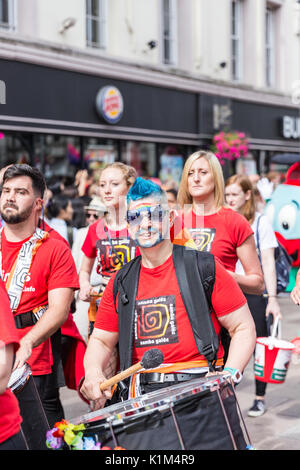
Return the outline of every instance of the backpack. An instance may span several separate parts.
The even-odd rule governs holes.
[[[292,263],[292,259],[288,254],[285,249],[277,239],[278,246],[275,249],[275,254],[274,252],[275,260],[275,265],[277,277],[277,293],[285,292],[286,289],[289,283],[289,279]],[[256,240],[258,255],[261,264],[261,254],[260,247],[259,234],[258,229],[261,216],[260,215],[257,221],[256,234]]]
[[[292,264],[292,258],[288,254],[284,247],[277,241],[278,245],[275,249],[275,262],[277,277],[277,293],[285,292],[289,284],[290,272]]]
[[[213,370],[219,345],[219,338],[215,331],[211,317],[211,299],[215,278],[215,264],[213,255],[177,245],[173,245],[173,259],[175,270],[182,299],[191,324],[198,352],[205,357],[208,362],[210,370]],[[113,284],[113,294],[116,310],[119,316],[119,346],[121,365],[121,371],[131,366],[131,362],[133,343],[133,334],[135,302],[138,285],[141,260],[141,256],[137,256],[118,271]],[[118,309],[116,303],[117,295],[119,293]]]

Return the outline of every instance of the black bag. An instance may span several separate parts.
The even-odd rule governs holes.
[[[289,278],[292,261],[291,257],[288,254],[283,246],[277,241],[278,245],[275,249],[275,263],[277,278],[277,293],[285,292],[286,289],[289,283]],[[257,220],[256,235],[257,246],[258,256],[261,263],[261,255],[259,237],[258,229],[261,216]]]
[[[283,246],[278,242],[278,246],[275,250],[275,261],[277,277],[277,293],[284,292],[289,284],[290,270],[291,270],[292,260]]]

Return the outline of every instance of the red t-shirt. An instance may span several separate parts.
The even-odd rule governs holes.
[[[43,223],[42,219],[39,219],[39,222],[38,227],[43,230],[49,233],[50,238],[52,238],[57,239],[63,241],[70,249],[70,246],[67,240],[63,237],[55,230],[46,223],[45,220]]]
[[[146,351],[150,348],[160,347],[164,355],[164,363],[174,363],[204,359],[198,352],[188,317],[180,294],[172,256],[170,256],[166,262],[155,268],[151,269],[141,266],[136,303],[132,363],[140,361]],[[216,259],[215,282],[212,297],[213,311],[211,317],[217,334],[219,334],[221,326],[217,318],[229,314],[245,304],[246,300],[240,288],[231,276]],[[118,332],[118,315],[114,308],[113,291],[114,275],[106,287],[96,318],[95,327],[109,332]],[[221,359],[224,353],[221,343],[217,355]]]
[[[78,277],[74,261],[69,247],[62,241],[49,237],[42,243],[33,259],[31,267],[25,282],[20,302],[16,314],[25,313],[37,307],[47,305],[48,303],[48,292],[54,289],[61,288],[68,288],[79,289]],[[50,338],[34,349],[31,356],[28,361],[34,375],[41,375],[51,373],[52,355]],[[5,283],[15,260],[23,243],[29,239],[29,238],[20,242],[11,242],[6,239],[4,229],[1,234],[2,260],[2,276]],[[26,328],[17,330],[20,340],[32,327]]]
[[[217,213],[205,216],[197,216],[192,210],[188,213],[181,213],[180,217],[181,221],[178,225],[179,228],[183,225],[190,233],[199,251],[203,251],[210,252],[216,256],[222,263],[226,269],[234,272],[236,263],[238,259],[236,252],[236,248],[240,246],[249,236],[253,234],[252,228],[246,218],[238,213],[229,208],[222,207]],[[178,228],[174,227],[175,234],[179,232]],[[175,236],[171,234],[171,239]]]
[[[20,424],[22,421],[20,414],[19,405],[17,399],[10,389],[7,389],[0,397],[0,443],[5,441],[20,431]],[[1,303],[0,316],[0,348],[13,343],[15,351],[18,349],[19,345],[18,333],[14,323],[13,316],[10,308],[9,299],[3,282],[0,278],[0,299]]]
[[[103,220],[99,220],[90,226],[82,248],[83,253],[90,258],[97,258],[97,272],[103,276],[109,277],[122,267],[115,253],[116,251],[122,262],[123,265],[127,263],[138,255],[139,251],[134,241],[129,236],[128,230],[124,229],[120,231],[112,231],[107,228],[108,236],[104,229],[104,224]],[[111,250],[113,245],[115,250]]]

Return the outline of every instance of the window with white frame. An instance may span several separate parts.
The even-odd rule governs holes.
[[[86,40],[87,46],[91,47],[100,48],[106,48],[107,44],[107,0],[86,0]]]
[[[239,81],[242,77],[242,34],[243,30],[242,19],[242,0],[232,0],[231,5],[231,72],[232,80]]]
[[[265,23],[265,68],[266,86],[270,87],[274,86],[274,81],[275,59],[275,40],[274,17],[274,10],[267,6],[266,12]]]
[[[0,0],[0,29],[13,30],[15,29],[16,25],[16,21],[15,0]]]
[[[162,30],[163,48],[162,59],[164,63],[172,65],[176,64],[177,60],[177,17],[176,0],[162,0]]]

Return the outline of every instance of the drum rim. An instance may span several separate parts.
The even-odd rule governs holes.
[[[145,394],[136,398],[130,399],[81,416],[72,420],[72,424],[85,424],[91,427],[97,421],[101,421],[115,425],[121,424],[130,419],[133,419],[134,415],[142,417],[153,412],[153,410],[160,411],[167,410],[180,400],[199,393],[207,391],[213,391],[219,388],[223,383],[232,383],[230,374],[226,373],[222,374],[218,374],[207,377],[197,378]],[[121,412],[121,407],[127,407]],[[170,395],[171,391],[175,394]]]

